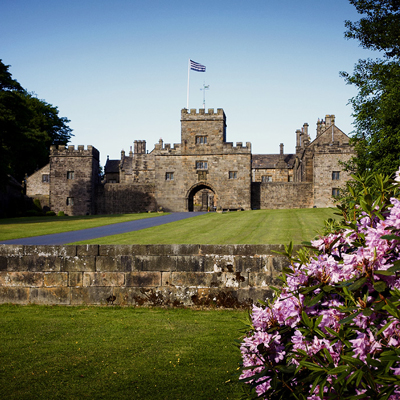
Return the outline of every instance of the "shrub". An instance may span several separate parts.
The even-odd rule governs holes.
[[[52,211],[47,211],[45,215],[48,216],[56,216],[56,213]]]
[[[284,269],[281,288],[274,288],[275,294],[273,300],[260,306],[254,305],[250,317],[250,328],[240,346],[243,359],[242,380],[248,383],[254,396],[271,399],[295,398],[300,399],[400,399],[400,202],[397,198],[399,190],[398,184],[380,175],[372,174],[364,177],[354,177],[362,185],[360,190],[349,189],[349,197],[339,207],[346,217],[340,227],[334,224],[327,225],[329,232],[312,242],[310,246],[292,256],[292,245],[287,246],[285,253],[290,258],[290,266]],[[398,172],[395,180],[400,181]]]
[[[59,217],[63,217],[67,215],[63,212],[65,211],[59,211],[57,215]]]
[[[39,199],[35,198],[33,201],[33,205],[36,210],[40,212],[42,211],[42,209],[41,204]]]

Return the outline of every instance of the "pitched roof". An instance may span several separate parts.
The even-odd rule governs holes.
[[[117,173],[119,172],[119,168],[120,160],[112,160],[108,159],[105,165],[104,169],[105,173]]]
[[[252,168],[257,169],[272,169],[276,167],[281,158],[280,154],[252,154]],[[287,154],[283,156],[283,161],[287,164],[289,168],[293,168],[294,163],[296,155],[294,154]]]

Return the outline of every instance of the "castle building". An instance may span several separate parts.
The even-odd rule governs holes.
[[[335,126],[335,115],[327,115],[325,120],[318,120],[316,138],[311,140],[308,130],[308,124],[304,124],[302,129],[296,131],[296,154],[284,154],[284,146],[280,144],[280,154],[252,154],[251,143],[232,143],[226,141],[226,117],[223,110],[183,109],[181,113],[181,142],[172,146],[160,140],[149,153],[146,149],[146,141],[136,139],[128,154],[121,150],[121,158],[117,160],[107,159],[103,182],[99,176],[99,153],[94,147],[54,146],[50,148],[50,163],[27,178],[27,195],[41,200],[43,205],[47,205],[55,212],[63,211],[70,215],[125,213],[144,211],[155,211],[161,207],[166,211],[246,210],[255,209],[328,207],[333,205],[333,198],[349,177],[341,168],[340,162],[349,160],[354,154],[347,135]]]

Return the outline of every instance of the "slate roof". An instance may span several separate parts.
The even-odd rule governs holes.
[[[252,168],[257,169],[271,169],[275,168],[278,163],[280,159],[280,154],[252,154]],[[295,154],[287,154],[283,156],[285,162],[289,168],[293,168],[296,156]]]
[[[108,159],[105,165],[104,169],[105,173],[117,173],[119,172],[119,168],[120,160],[112,160]]]

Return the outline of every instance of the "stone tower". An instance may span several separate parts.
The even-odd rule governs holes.
[[[50,208],[55,212],[63,211],[69,215],[88,215],[95,214],[95,191],[99,181],[99,153],[97,149],[91,146],[87,146],[87,151],[80,144],[76,150],[74,146],[56,146],[52,145],[50,151]]]

